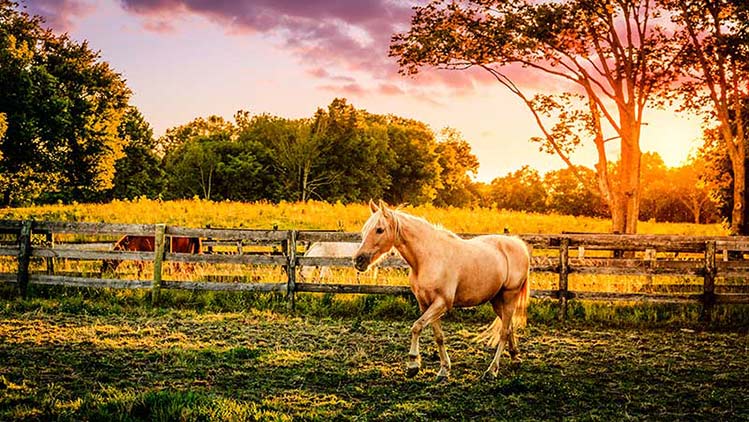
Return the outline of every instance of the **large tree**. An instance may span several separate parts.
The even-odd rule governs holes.
[[[99,198],[103,192],[112,187],[115,162],[122,157],[123,142],[117,131],[122,116],[125,111],[130,93],[122,78],[100,59],[99,53],[91,50],[86,43],[75,42],[66,35],[57,35],[43,27],[43,21],[20,10],[14,1],[0,0],[0,112],[7,116],[7,130],[0,146],[1,155],[0,170],[10,182],[1,187],[0,200],[5,205],[33,199],[45,190],[48,200],[87,200]]]
[[[427,5],[416,7],[409,32],[393,36],[390,55],[397,56],[403,72],[413,74],[426,65],[447,69],[459,70],[475,67],[485,70],[521,99],[531,112],[543,135],[544,148],[560,156],[574,173],[576,168],[570,159],[570,152],[586,138],[591,139],[598,152],[597,174],[598,188],[611,210],[613,232],[636,233],[639,210],[640,187],[640,131],[645,108],[672,79],[672,59],[680,50],[659,23],[659,15],[651,0],[576,0],[568,1],[494,0],[437,0]],[[540,94],[532,97],[514,77],[529,72],[558,79],[566,85],[559,96]],[[620,171],[615,179],[608,171],[609,165],[605,141],[618,137],[620,148]],[[575,175],[592,191],[596,191],[579,171]],[[555,117],[556,124],[549,123],[549,116]],[[570,109],[575,103],[580,109]],[[616,136],[605,136],[612,131]]]
[[[672,9],[674,22],[679,25],[680,33],[687,41],[688,49],[681,62],[683,71],[682,90],[685,108],[697,111],[703,115],[706,125],[716,127],[712,134],[720,137],[720,145],[724,148],[730,161],[732,178],[732,207],[729,219],[732,234],[749,234],[749,226],[747,222],[746,167],[747,155],[746,110],[743,104],[749,96],[749,4],[744,0],[662,0],[666,5]]]

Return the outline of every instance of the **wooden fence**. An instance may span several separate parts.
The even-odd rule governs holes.
[[[151,289],[153,303],[158,305],[161,289],[210,290],[225,290],[285,293],[292,308],[296,292],[387,294],[410,294],[409,286],[397,285],[309,283],[296,280],[299,266],[325,266],[352,267],[351,258],[305,257],[299,254],[301,244],[322,241],[361,241],[358,233],[318,231],[228,229],[206,228],[202,229],[175,227],[162,224],[122,224],[26,221],[0,221],[0,256],[16,257],[17,272],[0,273],[0,282],[15,284],[20,294],[25,296],[29,284],[86,287],[130,288]],[[562,317],[566,314],[567,302],[574,299],[617,301],[693,302],[703,303],[703,316],[709,320],[714,304],[749,303],[749,290],[745,279],[749,276],[749,260],[744,260],[744,252],[749,251],[749,237],[586,234],[528,234],[519,236],[532,247],[532,272],[558,273],[558,288],[546,290],[532,289],[532,297],[557,299],[563,308]],[[207,281],[177,281],[163,280],[163,262],[254,265],[284,267],[284,279],[234,283]],[[688,291],[695,284],[670,286],[676,293],[660,291],[654,287],[651,291],[630,293],[573,290],[569,288],[569,274],[645,276],[653,278],[666,275],[699,277],[702,281],[699,291]],[[148,280],[132,280],[95,277],[62,275],[55,272],[54,266],[57,259],[92,261],[105,260],[149,261],[153,263],[153,278]],[[55,242],[60,239],[80,237],[113,237],[126,234],[155,236],[155,252],[92,250],[70,242]],[[198,237],[213,245],[236,245],[235,254],[207,254],[170,253],[164,248],[166,236]],[[46,260],[46,271],[29,271],[31,259]],[[407,267],[401,259],[391,258],[381,264],[386,267]],[[250,252],[252,246],[272,247],[278,251]],[[716,277],[733,282],[716,286]],[[99,240],[93,245],[106,246],[112,244]],[[475,235],[461,234],[467,238]]]

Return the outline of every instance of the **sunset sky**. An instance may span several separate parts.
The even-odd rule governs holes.
[[[259,0],[255,1],[167,0],[43,0],[26,2],[28,12],[44,16],[53,29],[68,32],[74,40],[85,41],[125,77],[134,94],[131,102],[139,108],[159,136],[168,128],[211,113],[229,118],[239,109],[291,118],[310,117],[317,107],[326,107],[334,97],[346,97],[355,107],[379,114],[390,113],[427,122],[435,131],[447,126],[458,129],[471,145],[481,164],[477,180],[488,181],[528,164],[542,172],[564,166],[560,158],[540,152],[528,139],[540,134],[529,113],[514,95],[479,71],[442,71],[426,69],[416,77],[399,76],[396,61],[386,55],[391,34],[408,29],[411,12],[408,2],[392,0]],[[669,166],[679,165],[699,143],[699,120],[668,110],[647,112],[641,144],[643,151],[659,152]],[[516,78],[527,92],[556,90],[558,82],[550,77],[515,72]],[[592,167],[596,156],[593,148],[584,148],[574,156],[574,162]],[[611,153],[616,155],[616,142],[610,142]]]

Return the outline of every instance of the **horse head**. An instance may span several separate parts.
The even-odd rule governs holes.
[[[353,258],[355,268],[359,271],[365,271],[393,248],[396,242],[398,225],[396,217],[393,213],[381,199],[378,205],[370,200],[369,205],[371,213],[369,218],[362,228],[362,241],[361,245]]]

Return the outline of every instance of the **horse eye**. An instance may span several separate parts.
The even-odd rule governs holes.
[[[380,234],[384,233],[384,229],[384,228],[380,227],[376,228],[376,234]]]

